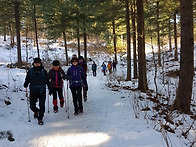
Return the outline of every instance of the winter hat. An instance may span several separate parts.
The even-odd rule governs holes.
[[[79,60],[82,59],[84,59],[83,56],[79,56]]]
[[[41,59],[39,57],[35,57],[37,58],[34,58],[34,62],[32,63],[41,63]]]
[[[72,58],[77,58],[77,56],[78,55],[74,54],[73,53]]]
[[[71,60],[71,63],[75,62],[74,61],[78,62],[78,58],[77,57],[73,57]]]
[[[52,63],[53,66],[59,66],[60,64],[61,63],[57,60],[54,60]]]

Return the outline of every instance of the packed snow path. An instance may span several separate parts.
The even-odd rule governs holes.
[[[40,127],[37,123],[37,120],[33,118],[33,114],[30,110],[30,116],[31,122],[28,122],[27,107],[26,100],[22,101],[20,100],[21,96],[25,98],[25,91],[21,92],[16,96],[17,98],[10,106],[10,114],[4,117],[7,119],[1,120],[1,129],[10,130],[12,131],[15,141],[11,142],[6,139],[0,140],[1,143],[7,147],[26,147],[24,146],[33,147],[160,147],[164,146],[161,134],[152,129],[150,125],[143,119],[138,119],[134,118],[132,107],[130,104],[130,99],[124,94],[125,98],[121,99],[122,93],[118,92],[114,92],[104,86],[106,78],[101,75],[97,77],[93,77],[89,74],[88,79],[89,90],[87,102],[83,102],[84,112],[82,115],[74,116],[73,105],[70,90],[68,94],[69,98],[69,120],[65,111],[65,107],[59,109],[59,113],[54,113],[52,109],[52,96],[49,97],[49,114],[48,111],[48,102],[46,99],[46,112],[44,118],[44,125]],[[154,138],[161,138],[158,140],[154,140]],[[65,89],[67,91],[66,86]]]

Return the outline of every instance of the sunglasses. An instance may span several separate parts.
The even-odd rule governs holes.
[[[77,60],[73,60],[72,62],[79,62]]]

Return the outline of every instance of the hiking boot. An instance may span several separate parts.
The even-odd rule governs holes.
[[[61,109],[64,105],[64,100],[60,100],[60,103]]]
[[[83,108],[81,111],[80,109],[78,113],[81,114],[83,113]]]
[[[36,113],[34,113],[34,118],[36,118],[37,120],[38,116],[38,112]]]
[[[43,120],[38,120],[38,125],[43,125]]]
[[[78,114],[78,112],[75,112],[74,115],[77,116]]]
[[[56,114],[58,111],[58,106],[54,106],[53,109]]]
[[[54,113],[57,113],[58,111],[59,110],[54,110]]]
[[[85,95],[84,100],[85,103],[87,101],[87,97]]]

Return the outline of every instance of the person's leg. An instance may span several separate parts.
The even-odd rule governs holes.
[[[54,112],[57,112],[58,111],[57,100],[57,93],[56,88],[54,88],[52,89],[53,97],[53,108]]]
[[[63,107],[64,103],[63,92],[63,88],[58,88],[58,95],[60,102],[60,106]]]
[[[37,95],[34,93],[30,92],[30,108],[34,113],[34,118],[38,118],[38,114],[39,110],[36,106],[37,100]]]
[[[96,72],[97,71],[93,70],[93,76],[96,76]]]
[[[45,105],[46,97],[46,93],[42,93],[44,94],[40,94],[39,97],[39,108],[40,108],[39,112],[38,121],[43,119],[45,111]]]
[[[79,113],[83,113],[83,109],[82,98],[82,87],[77,87],[77,90],[76,95],[79,105]]]
[[[87,100],[87,93],[85,85],[83,88],[83,94],[84,102],[88,101]],[[81,87],[81,89],[82,89],[82,88]]]
[[[77,102],[76,89],[77,88],[73,87],[71,89],[73,100],[73,101],[75,112],[74,114],[77,115],[78,113],[78,106]]]

